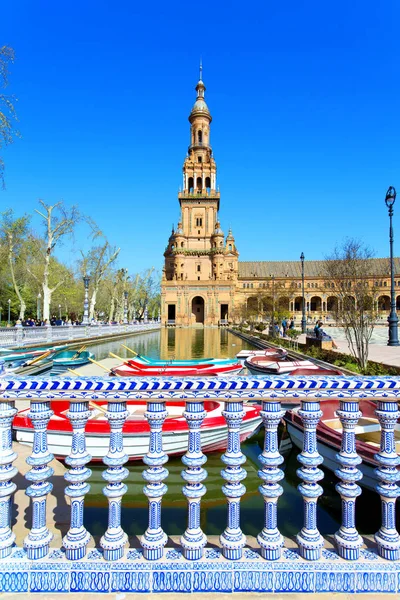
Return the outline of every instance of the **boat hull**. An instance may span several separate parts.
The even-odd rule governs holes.
[[[171,367],[169,366],[178,367],[194,367],[198,365],[206,364],[222,366],[232,364],[236,362],[235,359],[200,358],[187,360],[161,360],[155,359],[138,355],[134,358],[128,360],[128,362],[140,364],[141,368],[152,367]]]
[[[173,376],[180,377],[219,376],[234,375],[239,373],[243,369],[242,365],[238,363],[234,363],[233,365],[223,366],[208,366],[204,368],[189,368],[183,369],[179,367],[152,367],[144,369],[140,369],[129,364],[125,364],[114,367],[111,371],[111,373],[118,376],[127,377],[137,376],[144,377],[162,376],[169,377]]]
[[[79,356],[76,356],[77,352],[73,351],[65,351],[58,354],[58,352],[53,359],[54,367],[68,367],[81,366],[89,363],[90,359],[94,359],[94,354],[90,352],[86,351],[80,353]]]
[[[126,422],[123,431],[124,449],[130,461],[142,459],[148,451],[150,435],[149,426],[144,416],[146,405],[138,402],[128,402],[128,409],[131,413]],[[162,435],[164,452],[170,457],[187,453],[189,432],[186,420],[182,415],[185,408],[185,402],[177,402],[172,405],[168,403],[166,409],[176,415],[167,417],[163,429]],[[225,419],[222,414],[224,403],[218,401],[206,402],[204,407],[209,409],[200,430],[202,449],[204,453],[224,449],[227,445],[228,429]],[[63,459],[71,453],[72,431],[67,415],[67,406],[65,402],[62,410],[58,410],[50,420],[48,426],[47,441],[49,450],[56,458]],[[91,416],[86,427],[85,436],[86,446],[94,461],[101,461],[107,453],[109,448],[110,430],[108,422],[103,412],[92,410]],[[19,412],[15,419],[13,427],[17,441],[22,444],[32,446],[34,437],[34,432],[28,416],[28,409]],[[256,431],[262,422],[260,415],[260,407],[247,404],[244,408],[245,414],[240,429],[240,437],[243,442]],[[56,411],[58,402],[51,405]],[[135,411],[137,415],[135,420]]]
[[[319,439],[318,440],[318,451],[324,459],[323,466],[334,473],[340,466],[336,456],[339,450],[328,445]],[[373,491],[376,490],[377,479],[375,473],[375,467],[362,462],[357,468],[363,473],[363,478],[358,482],[361,486]],[[286,421],[289,435],[293,444],[300,449],[302,449],[304,437],[303,431],[290,422]]]

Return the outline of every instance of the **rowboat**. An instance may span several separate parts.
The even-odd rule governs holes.
[[[266,348],[262,350],[258,350],[246,349],[242,350],[235,356],[239,360],[244,360],[248,358],[258,356],[265,357],[269,358],[273,356],[278,356],[282,359],[287,356],[287,350],[283,348]]]
[[[128,360],[120,365],[112,368],[110,374],[120,376],[128,377],[137,376],[175,376],[179,377],[216,376],[233,375],[239,373],[243,368],[240,363],[232,363],[224,365],[200,364],[185,367],[181,366],[148,366],[144,368],[134,363],[130,360]]]
[[[288,373],[300,368],[317,369],[317,365],[309,360],[296,360],[292,361],[286,360],[272,360],[271,357],[256,356],[246,359],[244,364],[253,375],[281,374]]]
[[[123,429],[124,449],[130,460],[139,460],[148,452],[150,436],[149,424],[144,416],[147,408],[145,400],[128,400],[127,407],[129,414]],[[168,414],[163,426],[162,436],[164,452],[169,456],[184,454],[188,448],[188,426],[184,415],[185,401],[168,401],[165,406]],[[50,418],[47,429],[47,439],[49,451],[62,460],[71,453],[72,429],[68,417],[69,401],[53,401],[50,405],[55,414]],[[94,461],[100,461],[107,453],[109,446],[110,429],[106,414],[107,400],[98,400],[95,405],[91,402],[91,413],[85,429],[86,448]],[[227,425],[222,413],[224,409],[224,402],[215,400],[206,400],[203,407],[207,413],[200,430],[203,453],[226,449],[228,433]],[[28,415],[29,409],[24,409],[17,414],[14,420],[13,427],[17,441],[25,445],[32,446],[34,437],[33,427]],[[243,442],[254,433],[261,423],[260,407],[255,405],[244,405],[244,417],[240,426],[240,438]]]
[[[358,467],[364,475],[359,484],[367,489],[374,490],[378,481],[374,469],[379,466],[374,456],[380,450],[380,424],[375,414],[376,404],[370,400],[360,400],[359,405],[362,416],[355,427],[356,447],[357,452],[363,461]],[[337,459],[337,453],[341,450],[342,426],[336,412],[339,407],[339,400],[322,400],[320,404],[323,415],[317,427],[318,452],[325,458],[323,465],[333,472],[341,466]],[[298,412],[300,407],[296,407],[284,416],[292,443],[302,450],[303,447],[304,428]],[[396,452],[400,453],[400,424],[395,425],[395,438]]]
[[[49,358],[60,351],[64,350],[68,346],[64,345],[63,346],[53,347],[44,347],[27,349],[27,348],[12,351],[8,350],[8,353],[0,356],[1,360],[3,360],[7,363],[12,363],[15,367],[17,364],[21,365],[25,362],[39,357],[45,354],[49,356]]]
[[[149,366],[158,367],[167,367],[171,366],[184,367],[195,367],[202,364],[227,365],[231,364],[236,362],[235,359],[231,359],[227,358],[226,359],[208,358],[199,358],[188,360],[163,360],[153,359],[149,357],[138,354],[131,360],[138,364],[141,368],[145,368]]]
[[[94,358],[94,354],[88,351],[64,350],[64,351],[56,353],[53,359],[54,366],[71,367],[82,365],[84,365],[90,362],[89,358]]]

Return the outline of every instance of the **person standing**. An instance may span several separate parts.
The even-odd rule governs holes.
[[[283,318],[282,323],[283,337],[287,336],[286,335],[287,327],[287,323],[286,318]]]

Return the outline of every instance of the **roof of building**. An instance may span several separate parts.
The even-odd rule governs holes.
[[[300,261],[239,261],[238,266],[238,274],[239,278],[267,278],[273,276],[278,277],[301,278],[301,262]],[[389,258],[375,258],[370,260],[371,266],[371,275],[384,276],[390,276]],[[324,265],[325,261],[310,261],[304,260],[304,269],[305,277],[324,277]],[[395,274],[400,274],[400,257],[394,257]]]

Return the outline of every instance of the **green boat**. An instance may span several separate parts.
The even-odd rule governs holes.
[[[12,349],[8,349],[6,354],[0,354],[0,359],[4,360],[7,364],[8,362],[15,363],[30,360],[37,358],[42,355],[47,354],[49,358],[54,354],[57,353],[67,347],[67,344],[62,346],[54,347],[55,346],[41,347],[26,348]]]
[[[88,351],[65,350],[55,354],[53,358],[53,363],[54,367],[67,367],[81,366],[89,363],[90,359],[94,359],[94,354]]]

